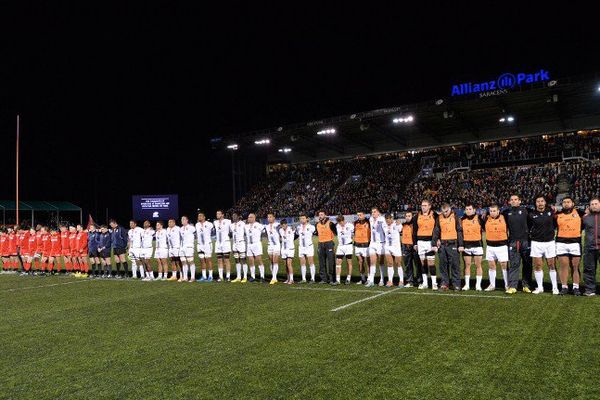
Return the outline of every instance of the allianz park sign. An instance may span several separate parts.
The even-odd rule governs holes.
[[[539,71],[531,73],[520,72],[518,73],[502,73],[497,79],[479,82],[465,82],[453,85],[451,91],[451,96],[461,96],[465,95],[478,94],[482,97],[504,94],[511,90],[524,84],[528,84],[550,80],[550,76],[548,70],[540,69]]]

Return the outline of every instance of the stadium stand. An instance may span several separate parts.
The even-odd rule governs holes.
[[[519,192],[526,204],[532,204],[534,196],[541,193],[552,203],[558,202],[567,194],[573,196],[577,204],[584,203],[600,192],[600,130],[531,137],[417,151],[402,152],[299,164],[280,165],[268,174],[268,182],[258,184],[230,210],[245,213],[256,211],[260,217],[274,211],[280,217],[295,217],[301,212],[313,214],[322,207],[329,214],[348,214],[377,205],[384,212],[393,212],[416,208],[423,197],[428,197],[437,206],[446,201],[461,209],[469,201],[481,208],[495,202],[506,206],[511,192]]]

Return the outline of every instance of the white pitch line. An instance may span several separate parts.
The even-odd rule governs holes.
[[[446,293],[419,292],[418,292],[401,292],[396,294],[406,295],[410,295],[433,296],[456,297],[480,298],[489,299],[493,299],[512,300],[512,297],[496,296],[492,295],[488,296],[484,295],[468,295],[464,294]]]
[[[336,312],[347,308],[356,304],[371,300],[384,295],[392,293],[398,290],[400,290],[400,288],[396,288],[388,291],[378,293],[378,294],[352,302],[342,306],[335,308],[330,311],[335,312]]]
[[[370,290],[366,289],[362,290],[358,289],[346,289],[324,288],[319,288],[297,287],[293,287],[290,289],[295,290],[304,290],[325,291],[347,292],[372,293],[386,293],[389,291],[374,290]]]
[[[73,281],[58,283],[47,285],[34,286],[30,287],[17,288],[1,290],[0,292],[9,292],[25,290],[29,290],[33,289],[51,287],[55,286],[72,284],[85,282],[89,282],[89,280],[80,280],[78,281]]]

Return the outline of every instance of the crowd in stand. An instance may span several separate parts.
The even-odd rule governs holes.
[[[600,131],[583,135],[573,134],[535,137],[441,148],[416,152],[407,152],[285,166],[269,174],[267,181],[256,186],[230,210],[244,214],[256,210],[260,216],[272,211],[281,216],[296,216],[301,212],[312,214],[323,207],[329,214],[350,214],[377,204],[382,211],[397,211],[414,208],[425,194],[436,204],[447,200],[462,208],[467,200],[480,207],[496,202],[502,205],[507,204],[509,193],[516,191],[521,192],[525,203],[530,203],[534,195],[542,192],[552,203],[564,187],[559,187],[559,177],[563,178],[567,191],[579,202],[587,202],[600,189],[600,168],[595,163],[570,161],[558,162],[561,156],[585,155],[595,159],[600,158]],[[472,170],[450,173],[453,167],[470,164]],[[428,177],[421,174],[423,167],[431,169]]]

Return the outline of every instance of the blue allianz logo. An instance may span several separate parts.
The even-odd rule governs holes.
[[[513,89],[524,84],[528,84],[550,80],[550,76],[548,70],[540,69],[539,71],[532,73],[527,73],[521,72],[516,74],[508,73],[501,74],[496,80],[492,80],[479,82],[465,82],[458,84],[452,86],[451,96],[459,96],[471,94],[481,94],[487,92],[499,91],[500,95],[506,93],[508,89]]]

